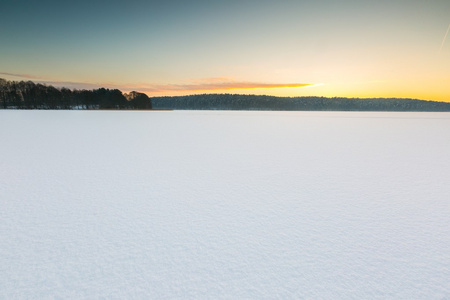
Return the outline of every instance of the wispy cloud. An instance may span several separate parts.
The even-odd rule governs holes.
[[[126,85],[122,87],[125,89],[139,88],[143,92],[153,93],[174,92],[188,92],[228,90],[260,89],[287,88],[293,88],[313,86],[315,84],[303,83],[273,83],[253,82],[243,81],[225,80],[221,78],[213,78],[209,79],[196,80],[195,82],[184,84],[168,84],[152,85],[154,84],[135,86],[137,85]]]
[[[161,95],[168,94],[177,94],[214,91],[243,90],[258,89],[295,88],[314,87],[322,84],[298,83],[271,83],[263,82],[237,81],[232,78],[226,77],[219,77],[199,79],[193,79],[186,83],[180,84],[148,84],[144,83],[140,84],[118,84],[109,82],[97,83],[93,83],[66,81],[45,80],[44,78],[27,74],[20,74],[0,72],[0,75],[5,75],[29,79],[33,79],[35,82],[50,85],[57,87],[64,87],[74,89],[93,89],[103,87],[117,89],[127,92],[134,90],[146,93],[150,95],[155,94]]]
[[[95,89],[103,87],[108,88],[117,89],[115,88],[119,89],[120,88],[113,85],[107,85],[88,83],[81,82],[61,81],[39,81],[39,83],[50,85],[57,87],[63,87],[73,89]]]
[[[4,72],[0,72],[0,76],[14,77],[19,78],[13,80],[31,80],[36,83],[50,85],[61,88],[62,87],[74,89],[94,89],[99,88],[103,86],[102,84],[97,84],[82,82],[63,81],[59,81],[45,80],[45,78],[28,74],[21,74]],[[109,86],[114,86],[113,84]]]
[[[19,78],[28,79],[43,79],[43,78],[36,76],[28,74],[9,73],[7,72],[0,72],[0,75],[7,76],[15,77]]]
[[[298,88],[319,86],[317,84],[301,83],[265,83],[257,82],[237,81],[227,78],[221,78],[216,78],[192,80],[192,83],[180,84],[127,84],[103,83],[96,84],[77,82],[53,81],[49,81],[41,82],[59,87],[64,87],[82,89],[89,89],[102,87],[109,88],[119,89],[125,92],[134,90],[146,93],[150,95],[155,94],[161,95],[162,94],[198,92],[238,90],[263,89],[290,88]]]
[[[88,83],[84,82],[62,81],[53,80],[47,79],[45,77],[28,74],[15,73],[5,72],[0,72],[0,76],[13,77],[17,78],[16,80],[31,80],[38,83],[55,86],[56,87],[62,87],[74,89],[93,89],[102,87],[105,85],[100,84]],[[113,86],[119,86],[112,84],[106,84],[112,88],[119,88]]]

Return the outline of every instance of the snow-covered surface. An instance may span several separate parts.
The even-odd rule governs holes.
[[[0,299],[82,298],[218,299],[450,299],[450,113],[252,112],[188,112],[34,111],[0,111]]]

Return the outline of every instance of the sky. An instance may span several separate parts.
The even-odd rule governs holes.
[[[280,96],[377,97],[415,98],[429,100],[450,101],[450,2],[446,0],[358,0],[320,0],[312,1],[290,0],[229,0],[225,1],[179,0],[154,1],[128,0],[55,1],[3,0],[0,12],[0,78],[11,80],[28,80],[72,88],[117,88],[125,92],[133,90],[144,92],[151,96],[212,93],[262,94]]]

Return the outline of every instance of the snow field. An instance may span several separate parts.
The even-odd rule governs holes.
[[[276,112],[175,111],[171,112],[57,111],[0,111],[0,298],[11,299],[43,298],[86,299],[108,298],[189,299],[450,299],[450,294],[450,139],[450,113]]]

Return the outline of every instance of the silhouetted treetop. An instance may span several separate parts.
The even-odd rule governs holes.
[[[7,109],[7,108],[16,109],[121,109],[144,108],[151,108],[151,100],[144,94],[133,92],[131,99],[129,101],[119,89],[108,89],[102,88],[91,90],[72,90],[65,88],[56,88],[50,85],[36,84],[30,81],[25,82],[10,81],[0,78],[0,108]]]
[[[131,93],[125,94],[124,93],[125,98],[130,102],[131,107],[135,108],[136,109],[150,109],[152,108],[152,104],[149,97],[146,94],[134,91],[129,92]]]

